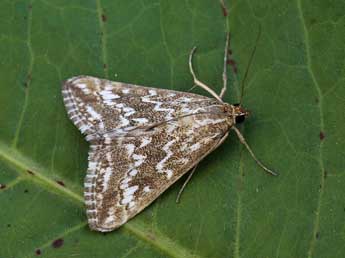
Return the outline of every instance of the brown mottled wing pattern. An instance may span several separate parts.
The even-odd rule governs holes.
[[[69,117],[80,130],[87,135],[86,139],[91,140],[101,138],[105,134],[110,137],[117,136],[123,136],[140,128],[150,127],[151,125],[171,120],[186,115],[201,113],[218,111],[220,104],[216,100],[195,94],[146,87],[111,81],[89,76],[80,76],[69,79],[64,83],[62,92]]]
[[[110,231],[122,225],[146,207],[171,185],[195,165],[216,146],[229,129],[224,116],[217,114],[207,115],[199,114],[181,118],[177,120],[168,122],[160,125],[139,137],[127,137],[111,139],[111,142],[99,141],[91,145],[89,160],[89,167],[85,182],[85,195],[89,224],[92,229],[100,231]]]
[[[84,193],[89,224],[92,229],[100,231],[110,231],[120,226],[138,213],[153,201],[172,184],[195,165],[219,144],[223,136],[227,134],[229,127],[227,119],[224,113],[222,104],[216,100],[193,94],[131,85],[85,76],[79,76],[66,81],[62,90],[66,108],[69,116],[74,123],[87,137],[91,144],[89,154],[89,165],[84,185],[85,189]]]

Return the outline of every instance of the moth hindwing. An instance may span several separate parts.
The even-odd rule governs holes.
[[[86,137],[90,144],[88,169],[84,184],[85,188],[84,192],[88,221],[91,229],[102,231],[110,231],[122,225],[146,207],[171,185],[199,162],[223,141],[234,123],[233,114],[235,107],[215,99],[209,98],[195,94],[162,89],[157,89],[110,81],[88,76],[80,76],[69,79],[64,83],[62,92],[68,115],[73,122]]]

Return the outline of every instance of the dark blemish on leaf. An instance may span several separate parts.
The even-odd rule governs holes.
[[[320,237],[320,232],[316,232],[315,237],[317,239],[321,238]]]
[[[321,131],[319,135],[320,140],[322,141],[325,137],[325,133]]]
[[[10,226],[11,228],[11,224],[7,224],[8,229]]]
[[[103,68],[106,69],[107,69],[107,64],[103,64]]]
[[[62,186],[65,186],[64,182],[60,180],[56,180],[57,183]]]
[[[227,54],[227,65],[231,66],[233,73],[237,74],[238,68],[237,70],[237,65],[236,61],[232,58],[233,51],[231,49],[231,37],[229,34],[229,46]]]
[[[101,17],[103,22],[106,22],[107,20],[107,16],[104,14],[102,14]]]
[[[232,59],[228,59],[227,62],[227,64],[231,66],[232,69],[235,74],[237,73],[237,66],[236,62]]]
[[[328,175],[328,173],[325,169],[323,174],[324,178],[325,179],[326,179]]]
[[[32,8],[32,4],[29,4],[28,8],[31,12]]]
[[[316,96],[315,101],[317,105],[319,102],[319,100]]]
[[[59,248],[63,245],[64,241],[62,238],[61,238],[54,240],[52,243],[52,247],[55,248]]]
[[[25,88],[28,87],[28,86],[32,79],[31,73],[29,74],[28,74],[26,79],[24,83],[23,83]]]
[[[35,175],[34,172],[33,172],[30,170],[26,170],[27,173],[31,175]]]
[[[227,62],[228,65],[236,65],[236,62],[232,59],[228,59]]]
[[[24,193],[28,193],[29,192],[27,188],[26,190],[25,188]]]
[[[156,237],[154,233],[153,232],[149,232],[147,235],[147,236],[150,240],[155,241],[156,239]]]
[[[316,18],[312,18],[311,20],[310,18],[310,25],[312,25],[316,23],[317,21],[317,19]]]
[[[6,187],[6,185],[4,184],[0,184],[0,189],[5,189]]]
[[[36,249],[35,252],[35,253],[37,256],[41,255],[41,250],[40,249]]]

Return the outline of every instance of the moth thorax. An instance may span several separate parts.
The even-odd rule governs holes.
[[[249,112],[243,108],[242,108],[240,104],[234,104],[232,105],[233,109],[233,115],[234,123],[237,124],[244,122],[245,119],[248,115],[249,117]]]

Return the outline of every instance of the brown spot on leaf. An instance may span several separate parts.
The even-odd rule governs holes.
[[[103,22],[106,22],[107,20],[107,16],[104,14],[102,14],[101,17]]]
[[[154,233],[150,231],[149,233],[148,231],[147,237],[153,241],[157,240],[156,239],[156,237]]]
[[[328,173],[325,169],[323,174],[324,178],[325,179],[326,179],[328,175]]]
[[[312,25],[316,23],[317,21],[317,19],[316,18],[312,18],[311,20],[310,18],[310,25]]]
[[[28,7],[29,10],[32,10],[32,4],[29,4]]]
[[[57,183],[62,186],[65,186],[64,182],[60,180],[56,180]]]
[[[316,232],[315,237],[317,239],[321,238],[320,237],[320,232]]]
[[[107,69],[107,64],[103,64],[103,68],[106,69]]]
[[[227,64],[231,66],[233,72],[236,74],[238,70],[237,71],[237,66],[236,62],[232,59],[228,59],[227,62]]]
[[[4,184],[0,184],[0,189],[5,189],[6,187],[6,185]]]
[[[321,131],[319,135],[320,140],[322,141],[325,137],[325,133]]]
[[[29,192],[27,188],[26,190],[25,188],[24,193],[28,193]]]
[[[40,249],[36,249],[35,252],[35,253],[37,256],[41,255],[41,250]]]
[[[222,0],[220,1],[223,14],[224,17],[227,17],[228,16],[228,12],[224,2],[224,0]]]
[[[32,78],[31,74],[28,74],[25,83],[24,81],[24,86],[25,88],[28,87],[28,86],[30,83],[32,79]]]
[[[52,247],[55,248],[59,248],[63,245],[64,241],[62,238],[61,238],[54,240],[52,243]]]
[[[232,59],[228,59],[227,62],[228,65],[236,65],[236,62]]]
[[[10,226],[11,228],[11,224],[7,224],[8,229]]]
[[[33,174],[35,173],[30,170],[26,170],[27,173],[31,175],[35,175]]]

